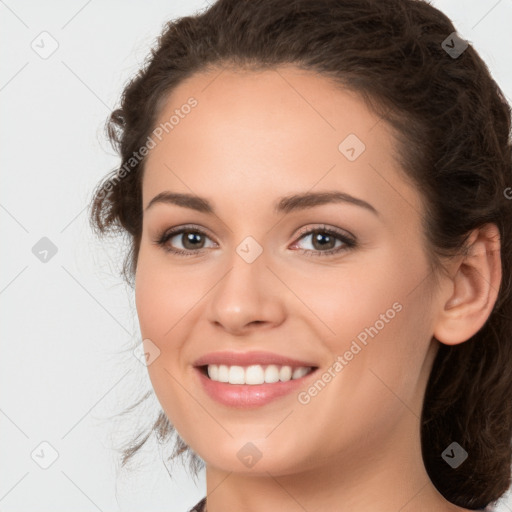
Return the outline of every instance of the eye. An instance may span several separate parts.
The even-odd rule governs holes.
[[[182,226],[184,227],[175,228],[165,231],[159,235],[155,243],[160,246],[166,251],[172,253],[187,256],[191,256],[201,254],[204,252],[204,248],[205,239],[210,237],[201,229],[191,226]],[[176,243],[180,243],[183,245],[183,249],[173,247]],[[216,245],[214,242],[214,248]]]
[[[326,256],[340,253],[351,249],[357,246],[355,238],[336,229],[323,226],[315,228],[301,231],[299,240],[310,236],[312,249],[300,249],[302,254],[318,256]],[[296,242],[293,247],[297,246]],[[339,242],[338,246],[335,245]]]
[[[183,256],[197,256],[203,254],[208,247],[205,246],[205,240],[210,239],[205,231],[198,227],[192,226],[182,226],[165,231],[158,236],[154,243],[161,247],[167,252]],[[327,256],[344,252],[356,247],[356,241],[354,237],[336,229],[324,226],[320,226],[315,228],[301,231],[299,240],[311,237],[312,249],[307,249],[299,248],[301,253],[310,256]],[[297,241],[292,245],[292,249],[297,247]],[[176,244],[181,244],[183,248],[176,248]],[[215,242],[209,248],[218,246]]]

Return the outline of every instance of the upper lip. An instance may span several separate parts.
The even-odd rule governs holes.
[[[221,351],[223,352],[212,352],[201,357],[194,362],[194,366],[203,366],[213,364],[221,364],[229,366],[234,365],[242,366],[259,365],[266,365],[273,364],[281,366],[304,367],[316,367],[313,363],[269,352],[261,351],[237,352]]]

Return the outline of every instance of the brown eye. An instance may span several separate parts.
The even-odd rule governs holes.
[[[197,255],[202,253],[206,247],[205,243],[209,238],[206,233],[199,229],[182,227],[166,231],[154,242],[168,252],[183,255]],[[183,248],[178,247],[181,244]],[[216,245],[214,242],[212,246]]]
[[[321,231],[315,231],[311,233],[312,239],[312,243],[313,247],[317,250],[327,249],[331,249],[335,247],[336,241],[336,237]]]
[[[185,249],[190,250],[198,249],[203,247],[204,243],[204,238],[202,241],[201,238],[203,235],[197,232],[184,231],[180,236],[180,240],[182,243]]]
[[[301,233],[299,240],[310,238],[311,242],[311,248],[299,248],[303,254],[310,255],[318,255],[323,256],[341,253],[355,247],[356,243],[355,239],[333,229],[334,228],[319,228],[311,229]],[[298,246],[298,242],[294,242],[294,247]]]

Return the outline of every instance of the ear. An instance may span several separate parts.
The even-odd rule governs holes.
[[[435,323],[434,334],[435,338],[444,344],[453,345],[464,342],[470,338],[482,328],[492,311],[497,299],[502,277],[499,230],[495,224],[487,224],[472,231],[467,243],[468,252],[453,261],[452,278],[445,278],[449,281],[442,287],[443,292],[440,296],[440,311]]]

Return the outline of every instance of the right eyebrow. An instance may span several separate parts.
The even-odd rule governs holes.
[[[175,204],[175,205],[192,209],[209,214],[213,214],[214,210],[211,204],[207,199],[197,196],[189,194],[175,193],[164,191],[153,197],[144,210],[146,211],[154,205],[159,203],[168,204]]]

